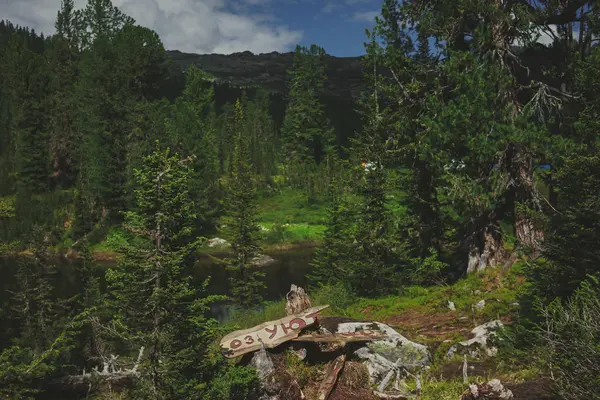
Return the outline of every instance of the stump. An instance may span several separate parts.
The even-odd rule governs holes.
[[[287,315],[292,315],[300,313],[305,310],[311,308],[311,303],[309,298],[304,289],[293,284],[292,283],[290,291],[286,294],[287,303],[285,308]]]

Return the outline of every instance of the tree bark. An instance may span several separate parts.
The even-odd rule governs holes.
[[[502,237],[500,228],[497,222],[490,222],[479,231],[470,246],[467,273],[472,273],[481,271],[491,267],[495,267],[500,265],[504,265],[508,259],[508,255],[502,244]]]
[[[292,315],[300,313],[307,309],[311,308],[311,303],[309,298],[304,289],[293,284],[292,283],[290,291],[286,294],[287,302],[286,307],[285,307],[287,315]]]

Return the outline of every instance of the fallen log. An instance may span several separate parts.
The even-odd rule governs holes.
[[[342,354],[335,359],[332,364],[330,364],[327,370],[325,379],[321,383],[318,394],[318,400],[327,400],[333,389],[337,381],[339,375],[345,364],[346,355]]]
[[[267,348],[273,348],[278,346],[283,343],[298,337],[300,331],[316,322],[318,313],[329,306],[325,306],[313,307],[299,314],[294,315],[290,315],[279,320],[266,322],[253,328],[233,332],[223,337],[220,343],[223,355],[228,358],[232,358],[255,351],[261,348],[261,343]]]
[[[361,342],[378,340],[382,340],[387,337],[384,333],[377,331],[363,330],[365,331],[325,334],[311,334],[303,335],[293,339],[291,341],[300,342],[331,343],[336,342],[344,343],[351,342]]]

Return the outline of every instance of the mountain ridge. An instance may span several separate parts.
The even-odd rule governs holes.
[[[249,51],[240,52],[231,54],[203,54],[187,53],[176,50],[166,51],[183,74],[192,64],[212,76],[217,80],[225,82],[238,87],[259,86],[276,93],[287,93],[287,87],[290,77],[287,71],[292,67],[294,52],[281,53],[277,52],[255,54]],[[337,57],[329,55],[324,57],[325,71],[328,78],[324,88],[326,94],[342,97],[357,99],[366,88],[364,80],[363,56],[351,57]]]

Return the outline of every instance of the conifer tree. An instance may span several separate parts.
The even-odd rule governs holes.
[[[52,111],[49,122],[50,134],[50,147],[52,175],[57,183],[70,187],[74,182],[76,176],[78,163],[77,157],[77,137],[73,124],[75,116],[74,95],[74,84],[76,80],[78,55],[78,45],[76,41],[76,35],[78,28],[76,11],[72,0],[63,0],[55,22],[56,34],[51,37],[45,56],[50,66],[52,75],[49,83],[50,101]]]
[[[322,101],[323,89],[326,78],[323,59],[326,55],[325,51],[318,46],[312,44],[310,48],[297,46],[292,69],[288,95],[289,101],[281,130],[281,150],[284,162],[288,167],[288,174],[293,185],[299,185],[307,191],[310,200],[315,198],[315,186],[320,183],[316,167],[324,164],[325,175],[331,175],[337,156],[334,131],[324,111]]]
[[[226,189],[225,212],[224,222],[226,226],[225,232],[234,252],[233,259],[229,261],[227,269],[230,273],[231,294],[236,303],[245,308],[257,307],[263,301],[261,292],[265,286],[261,279],[265,274],[258,271],[255,263],[255,259],[261,250],[259,242],[260,238],[260,229],[257,223],[258,211],[255,178],[250,158],[248,138],[245,128],[245,118],[241,102],[238,100],[235,107],[236,111],[236,124],[237,130],[231,172]]]
[[[218,199],[221,194],[218,182],[219,175],[216,124],[217,119],[215,110],[214,89],[206,74],[197,68],[192,66],[186,73],[186,85],[182,94],[172,107],[171,115],[165,122],[167,135],[177,149],[183,154],[191,154],[195,156],[193,164],[193,175],[190,182],[190,194],[196,203],[198,210],[199,219],[197,223],[199,229],[204,232],[213,230],[219,211]]]
[[[19,36],[13,34],[9,46],[10,89],[11,97],[11,134],[14,139],[17,179],[18,189],[23,192],[32,193],[44,192],[48,187],[50,158],[47,146],[48,136],[48,116],[46,112],[48,104],[47,89],[49,76],[46,62],[42,56],[27,48]]]
[[[321,285],[325,285],[338,283],[347,284],[348,268],[348,262],[351,258],[352,242],[354,237],[353,232],[354,227],[352,223],[353,211],[351,207],[345,200],[340,192],[340,186],[334,177],[330,183],[328,196],[329,206],[327,214],[327,225],[321,245],[316,250],[314,259],[311,265],[313,268],[309,277],[311,281]]]
[[[128,247],[117,269],[111,269],[106,276],[109,287],[108,307],[115,312],[112,324],[122,332],[120,339],[125,339],[125,344],[133,353],[144,347],[147,361],[141,381],[137,385],[136,398],[171,399],[197,398],[201,393],[202,386],[200,382],[209,380],[210,371],[204,356],[209,350],[212,322],[204,317],[210,303],[219,297],[205,297],[192,286],[182,270],[185,260],[195,247],[196,242],[189,239],[195,216],[194,203],[190,197],[188,186],[192,174],[190,168],[191,158],[182,159],[168,149],[162,150],[157,144],[157,149],[145,159],[143,167],[135,172],[138,185],[135,191],[137,202],[136,210],[125,213],[125,226],[132,232],[146,239],[140,246]]]

